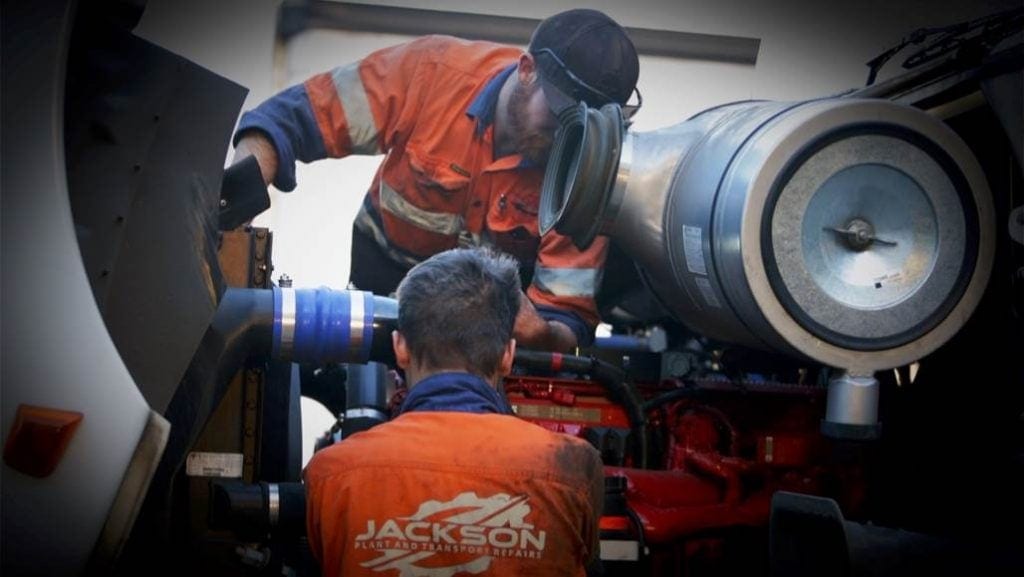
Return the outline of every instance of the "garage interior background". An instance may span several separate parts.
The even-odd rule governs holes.
[[[826,2],[810,0],[783,0],[774,2],[674,0],[596,0],[586,3],[557,0],[519,0],[511,2],[468,0],[432,0],[428,2],[385,0],[362,4],[539,19],[569,8],[588,7],[602,10],[626,27],[724,36],[757,41],[756,64],[641,55],[639,86],[645,102],[633,125],[635,130],[648,131],[678,123],[697,112],[719,104],[746,99],[797,100],[834,94],[865,85],[868,73],[866,62],[895,45],[913,29],[948,25],[1020,6],[1023,0],[873,0]],[[278,35],[279,0],[222,0],[217,2],[150,0],[135,33],[250,89],[243,110],[251,109],[273,94],[316,73],[359,59],[373,50],[410,40],[407,35],[311,28],[285,39]],[[348,279],[351,223],[381,157],[353,157],[297,166],[298,188],[287,195],[271,189],[272,208],[258,217],[253,224],[274,231],[274,280],[284,273],[293,278],[295,287],[344,287]],[[304,461],[309,459],[313,437],[328,428],[333,419],[319,403],[303,399]],[[879,82],[902,71],[899,55],[879,73]],[[225,165],[234,153],[229,149]]]

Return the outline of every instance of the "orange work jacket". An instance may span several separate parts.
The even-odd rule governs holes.
[[[370,201],[357,218],[355,226],[376,241],[393,260],[408,267],[442,250],[467,245],[488,244],[514,256],[535,273],[526,293],[534,303],[574,313],[591,329],[599,322],[594,296],[601,280],[608,240],[602,237],[584,251],[577,250],[569,238],[553,232],[540,237],[537,218],[543,170],[524,161],[520,155],[493,158],[494,110],[502,81],[512,72],[522,51],[516,48],[487,42],[472,42],[444,36],[430,36],[375,52],[360,61],[312,77],[303,84],[289,89],[242,116],[237,135],[252,129],[265,131],[277,147],[280,167],[274,183],[283,190],[294,188],[294,161],[362,154],[386,154],[368,193]]]
[[[369,575],[468,575],[519,576],[523,575],[584,576],[586,563],[598,554],[599,533],[597,529],[603,495],[603,469],[596,450],[580,439],[552,432],[510,415],[433,410],[407,412],[391,421],[355,435],[315,454],[305,472],[307,499],[307,533],[314,556],[320,561],[325,577]]]

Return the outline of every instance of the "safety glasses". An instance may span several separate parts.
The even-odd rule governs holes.
[[[543,54],[549,57],[558,67],[561,71],[575,86],[570,95],[577,101],[584,101],[588,100],[587,96],[592,95],[597,96],[601,102],[607,103],[616,102],[616,100],[600,90],[586,82],[573,73],[563,61],[549,48],[542,48],[532,51],[536,55]],[[626,104],[621,106],[623,117],[629,122],[642,106],[643,101],[642,96],[638,88],[634,87],[633,91],[636,95],[636,104]]]

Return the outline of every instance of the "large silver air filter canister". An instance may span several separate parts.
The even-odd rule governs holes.
[[[724,341],[799,355],[860,375],[913,362],[938,348],[963,325],[981,298],[992,265],[994,225],[990,194],[979,164],[959,137],[940,121],[919,110],[886,101],[838,98],[797,103],[747,102],[710,109],[676,126],[647,133],[626,132],[617,106],[595,110],[581,106],[563,117],[544,184],[540,218],[542,231],[555,228],[583,247],[598,234],[608,234],[637,262],[653,293],[678,320],[697,332]]]

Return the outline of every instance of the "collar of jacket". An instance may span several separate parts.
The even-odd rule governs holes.
[[[481,136],[494,121],[498,99],[501,88],[506,80],[516,68],[516,64],[511,64],[489,80],[467,109],[466,115],[477,120],[476,129],[476,136]]]
[[[467,109],[466,115],[477,120],[475,131],[476,137],[481,137],[494,122],[498,99],[501,88],[508,77],[516,70],[517,64],[511,64],[489,80]],[[538,168],[537,163],[521,156],[516,168]]]
[[[514,414],[506,398],[481,378],[468,373],[447,372],[433,375],[417,383],[411,390],[400,407],[399,414],[416,411],[437,411],[479,413]]]

